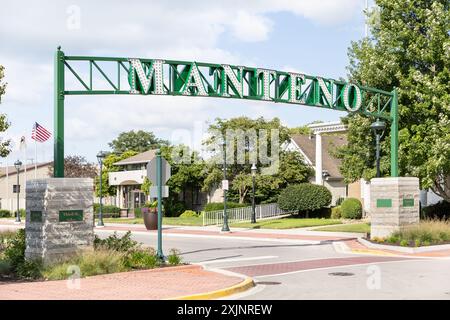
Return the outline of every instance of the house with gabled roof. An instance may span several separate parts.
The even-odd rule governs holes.
[[[333,156],[333,149],[347,144],[346,133],[346,127],[339,122],[332,122],[330,123],[321,123],[309,125],[312,133],[306,134],[292,134],[290,141],[285,148],[290,151],[297,151],[302,154],[307,164],[313,167],[316,174],[312,179],[311,182],[316,184],[323,185],[329,189],[332,195],[332,206],[340,199],[350,197],[361,199],[361,185],[360,181],[350,184],[346,184],[342,175],[339,170],[341,161]]]

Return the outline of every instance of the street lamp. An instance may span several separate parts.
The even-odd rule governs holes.
[[[224,179],[222,184],[223,192],[224,203],[223,220],[223,226],[221,231],[224,232],[229,232],[230,230],[228,223],[227,205],[227,194],[228,186],[226,174],[226,139],[224,136],[222,145],[223,149],[223,157],[224,162],[223,171],[223,179]]]
[[[104,226],[102,212],[102,172],[103,160],[106,156],[106,153],[102,151],[101,151],[97,154],[97,158],[99,163],[100,168],[99,187],[99,219],[97,225],[97,227],[102,227]]]
[[[17,198],[17,209],[16,218],[15,222],[18,223],[22,222],[21,221],[19,207],[19,196],[20,192],[19,175],[19,171],[21,167],[22,163],[20,160],[16,160],[14,164],[15,167],[17,172],[17,184],[16,188]]]
[[[257,171],[257,168],[255,163],[253,163],[251,168],[252,178],[252,218],[251,223],[256,223],[256,219],[255,202],[255,179]]]
[[[376,121],[371,124],[370,128],[374,131],[376,138],[376,177],[380,177],[380,140],[383,134],[386,127],[386,125],[384,121],[380,121],[378,118]]]

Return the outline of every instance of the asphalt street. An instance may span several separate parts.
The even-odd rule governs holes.
[[[378,256],[337,252],[331,242],[317,244],[293,240],[240,239],[228,237],[185,235],[179,234],[163,235],[163,250],[166,255],[172,247],[178,249],[185,262],[202,264],[207,268],[225,272],[232,271],[252,277],[257,285],[253,290],[230,297],[232,299],[380,299],[450,299],[450,259],[446,258],[425,259],[421,258],[382,257]],[[132,238],[156,249],[157,238],[155,233],[133,232]],[[96,233],[102,238],[113,233],[108,230],[96,229]]]

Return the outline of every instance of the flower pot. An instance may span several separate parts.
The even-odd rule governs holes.
[[[158,224],[158,217],[157,210],[156,210],[152,208],[145,208],[145,207],[141,209],[141,211],[144,219],[144,223],[145,225],[147,230],[157,230]]]

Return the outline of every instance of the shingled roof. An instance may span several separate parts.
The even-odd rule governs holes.
[[[147,163],[153,159],[156,155],[156,150],[150,150],[145,152],[144,152],[128,158],[122,160],[115,163],[113,164],[116,165],[125,165],[132,164]]]
[[[339,168],[341,161],[330,154],[330,151],[336,147],[342,146],[347,144],[346,134],[335,134],[322,134],[322,169],[327,171],[330,175],[330,178],[343,178],[341,173],[339,172]],[[301,134],[296,134],[291,136],[291,138],[296,145],[297,145],[310,161],[314,167],[315,165],[315,135]]]

